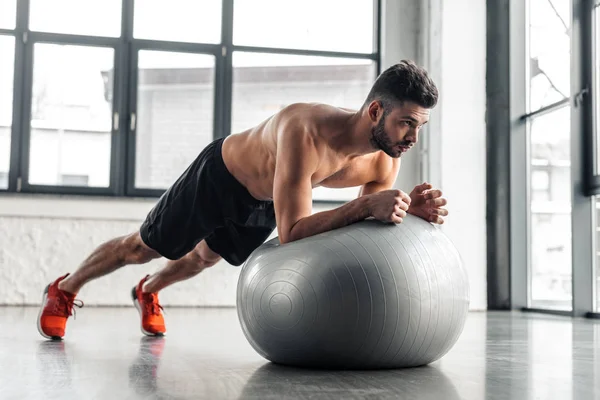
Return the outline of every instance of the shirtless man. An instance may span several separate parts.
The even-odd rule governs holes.
[[[448,213],[441,192],[424,183],[414,188],[409,195],[392,187],[399,171],[401,155],[417,143],[420,128],[428,121],[430,109],[437,103],[438,91],[427,72],[409,61],[403,61],[386,70],[378,77],[360,110],[352,111],[321,104],[292,104],[252,129],[212,142],[165,193],[148,215],[139,231],[113,239],[99,246],[74,273],[61,276],[46,287],[38,321],[38,330],[45,338],[62,338],[75,302],[75,296],[86,283],[130,264],[141,264],[162,256],[170,260],[166,266],[151,276],[144,277],[132,290],[132,298],[141,316],[141,331],[147,335],[162,335],[166,331],[157,292],[174,283],[190,278],[223,259],[238,267],[267,239],[276,227],[280,242],[284,244],[372,217],[381,221],[399,224],[407,212],[439,225]],[[312,189],[319,186],[336,188],[362,186],[358,198],[338,208],[312,215]]]

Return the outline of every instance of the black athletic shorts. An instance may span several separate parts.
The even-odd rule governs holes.
[[[240,266],[255,249],[265,242],[276,226],[273,202],[257,200],[233,177],[224,164],[221,151],[223,139],[217,139],[206,147],[179,178],[163,195],[148,215],[140,229],[140,233],[144,243],[167,259],[176,260],[187,254],[200,242],[205,239],[210,249],[217,253],[232,265]]]

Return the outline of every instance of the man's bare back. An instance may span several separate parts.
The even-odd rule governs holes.
[[[287,107],[255,127],[240,133],[228,137],[223,143],[223,159],[232,175],[242,183],[255,198],[263,200],[273,200],[273,190],[276,165],[292,161],[291,153],[295,153],[300,157],[315,157],[316,168],[311,177],[312,188],[319,187],[339,188],[360,186],[370,182],[380,180],[399,168],[399,159],[393,159],[382,152],[375,149],[366,154],[352,154],[348,151],[349,125],[356,112],[322,104],[297,103]],[[280,143],[287,147],[279,150]]]

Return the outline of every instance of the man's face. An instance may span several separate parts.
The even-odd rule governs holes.
[[[375,148],[383,151],[391,157],[395,158],[399,157],[417,143],[419,132],[422,126],[428,122],[430,110],[411,102],[405,102],[405,103],[383,111],[376,125],[372,127],[371,136],[370,141]]]

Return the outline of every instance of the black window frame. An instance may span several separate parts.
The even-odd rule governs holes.
[[[514,309],[578,317],[599,318],[600,314],[595,308],[594,268],[597,262],[594,242],[596,203],[595,195],[600,194],[599,181],[595,171],[597,133],[593,124],[600,119],[596,105],[600,94],[593,91],[594,76],[595,44],[592,40],[594,9],[599,6],[600,0],[571,0],[570,41],[570,97],[533,111],[527,109],[528,78],[530,61],[528,51],[528,8],[530,0],[487,0],[488,11],[487,15],[488,29],[487,97],[488,105],[487,126],[488,266],[488,309]],[[571,193],[571,228],[572,298],[570,310],[532,307],[530,300],[531,231],[530,220],[530,157],[529,126],[536,118],[566,108],[570,109]]]
[[[381,71],[381,0],[373,0],[374,17],[373,34],[374,45],[372,53],[359,53],[234,45],[233,40],[233,24],[234,0],[222,0],[221,43],[194,43],[139,39],[133,37],[134,9],[134,0],[122,0],[121,33],[120,37],[109,37],[29,31],[29,16],[30,0],[17,1],[16,29],[0,29],[0,34],[15,37],[15,54],[13,84],[13,110],[8,187],[0,190],[0,194],[19,193],[124,197],[142,197],[155,198],[161,196],[166,189],[148,189],[135,187],[135,166],[136,148],[135,127],[132,122],[136,115],[137,77],[137,58],[139,50],[169,51],[211,55],[215,57],[213,135],[214,139],[231,135],[232,85],[232,53],[236,51],[277,54],[316,56],[373,60],[377,76]],[[29,183],[30,133],[30,121],[33,69],[33,49],[36,43],[45,43],[108,47],[114,49],[113,103],[111,143],[110,179],[108,187],[64,186],[56,185],[38,185]]]
[[[600,43],[596,43],[596,31],[600,30],[600,26],[595,26],[594,18],[596,13],[600,13],[600,0],[583,0],[581,5],[580,20],[580,53],[581,65],[577,65],[581,75],[581,84],[583,88],[575,99],[576,104],[582,106],[582,118],[581,125],[586,152],[583,156],[584,169],[586,174],[584,178],[585,185],[583,189],[586,196],[600,195],[600,168],[595,168],[600,165],[599,153],[600,143],[600,115],[598,115],[598,105],[600,101],[600,93],[594,89],[599,88],[600,71],[595,71],[594,66],[600,55],[598,48]]]

